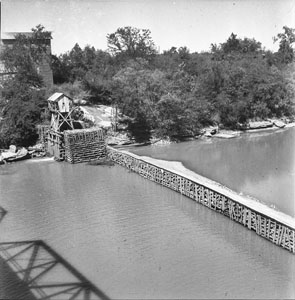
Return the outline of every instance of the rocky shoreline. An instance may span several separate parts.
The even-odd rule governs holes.
[[[261,121],[257,121],[249,122],[247,126],[240,130],[233,130],[221,129],[217,126],[212,126],[203,128],[199,136],[185,137],[177,142],[206,138],[204,139],[213,138],[230,139],[238,137],[244,133],[250,133],[259,132],[267,130],[277,130],[285,128],[295,127],[295,122],[289,122],[285,120],[271,119],[272,120]],[[158,146],[169,144],[176,142],[169,139],[152,138],[151,140],[145,142],[139,143],[134,140],[129,138],[126,132],[110,132],[109,130],[109,134],[106,141],[107,145],[111,146],[115,148],[121,148],[151,145]],[[41,144],[38,144],[34,146],[27,149],[31,157],[44,157],[46,154]],[[0,151],[0,163],[4,163],[8,162],[5,156],[6,154],[12,156],[11,161],[12,162],[15,155],[16,160],[19,160],[16,151],[5,150],[7,151]],[[25,159],[30,157],[26,156]]]
[[[219,129],[218,126],[214,126],[203,128],[200,135],[192,137],[186,137],[179,141],[184,141],[193,140],[201,138],[214,138],[229,139],[238,137],[244,133],[250,133],[259,132],[267,130],[277,130],[285,128],[295,127],[295,122],[290,122],[288,123],[281,120],[274,119],[274,120],[261,121],[249,122],[248,126],[244,129],[239,130],[235,130]],[[115,136],[110,136],[107,141],[108,145],[116,148],[119,147],[142,146],[149,145],[163,145],[173,143],[170,139],[160,139],[154,138],[147,142],[141,143],[136,143],[133,139],[128,138],[126,134],[118,134]]]

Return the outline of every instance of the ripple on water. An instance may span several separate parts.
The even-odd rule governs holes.
[[[42,164],[20,164],[16,173],[1,177],[0,181],[1,205],[9,211],[0,226],[0,240],[43,239],[52,247],[112,298],[291,298],[295,296],[294,285],[295,256],[261,238],[241,226],[179,194],[144,179],[118,166],[110,168],[58,163]]]

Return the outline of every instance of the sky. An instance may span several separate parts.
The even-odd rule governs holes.
[[[107,34],[115,32],[118,27],[130,26],[150,30],[152,39],[160,52],[169,49],[173,46],[178,47],[186,46],[193,52],[209,51],[211,43],[224,43],[233,31],[240,38],[254,38],[262,44],[268,50],[277,51],[278,45],[271,40],[276,34],[283,31],[282,26],[295,27],[295,0],[148,0],[0,0],[2,4],[2,11],[1,22],[2,32],[10,32],[29,31],[38,24],[42,24],[46,30],[52,31],[52,53],[57,55],[71,50],[77,42],[83,49],[87,44],[102,50],[107,50]]]

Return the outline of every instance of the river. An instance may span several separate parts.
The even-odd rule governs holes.
[[[110,297],[118,299],[201,298],[256,298],[283,299],[295,297],[295,256],[260,237],[227,218],[177,193],[147,180],[119,166],[92,166],[85,164],[74,165],[45,160],[29,160],[24,162],[0,166],[0,205],[8,211],[0,225],[0,242],[9,241],[42,239],[101,289]],[[203,142],[205,148],[215,147],[217,143],[224,146],[235,141]],[[194,148],[195,142],[181,144],[187,149]],[[153,147],[135,150],[156,152]],[[224,178],[232,172],[223,169]],[[265,152],[261,156],[264,160],[267,146],[262,145]],[[217,153],[213,160],[217,170]],[[180,145],[168,145],[169,150]],[[251,143],[252,137],[244,137]],[[285,135],[289,130],[280,132]],[[170,159],[177,159],[171,155]]]
[[[239,137],[231,139],[203,139],[182,143],[157,146],[149,146],[137,148],[130,148],[131,151],[139,155],[145,155],[160,159],[180,161],[188,168],[199,174],[221,183],[234,190],[248,195],[295,218],[295,128],[289,128],[280,130],[268,130],[249,133],[244,133]]]

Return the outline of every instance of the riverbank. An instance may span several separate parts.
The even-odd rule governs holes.
[[[240,136],[245,133],[254,133],[267,131],[271,131],[282,130],[290,128],[295,127],[295,121],[290,123],[285,124],[281,127],[271,126],[266,126],[268,127],[263,126],[259,128],[252,129],[238,130],[218,129],[218,127],[208,127],[204,128],[201,134],[197,136],[193,137],[188,137],[177,141],[173,141],[170,139],[166,139],[154,138],[149,141],[141,143],[136,143],[133,139],[128,138],[127,134],[121,134],[119,133],[115,136],[109,136],[107,140],[107,144],[112,147],[117,148],[127,149],[131,147],[137,147],[150,145],[157,146],[165,145],[173,143],[180,143],[184,141],[189,141],[201,139],[205,138],[206,139],[210,138],[229,139],[235,138]]]
[[[295,127],[295,122],[286,123],[281,120],[277,119],[274,119],[266,121],[249,122],[248,126],[245,129],[241,130],[232,130],[220,129],[216,126],[214,127],[208,127],[204,129],[204,132],[202,136],[208,137],[225,138],[225,139],[237,137],[241,135],[243,133],[251,133],[263,131],[268,130],[277,130],[285,128]]]

